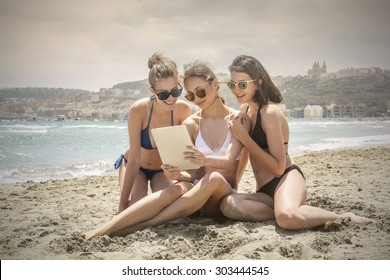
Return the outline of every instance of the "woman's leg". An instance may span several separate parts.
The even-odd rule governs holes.
[[[273,199],[269,196],[263,193],[256,193],[250,194],[240,193],[237,193],[226,196],[220,204],[221,211],[228,218],[241,221],[260,222],[274,219]]]
[[[128,207],[133,204],[147,195],[148,191],[148,181],[144,173],[138,170],[138,174],[137,174],[133,184],[132,190],[129,196],[127,206]],[[119,180],[119,185],[120,191],[122,191],[125,177],[126,169],[126,162],[128,158],[129,160],[129,146],[124,153],[124,158],[121,163],[118,170]],[[173,183],[169,184],[170,185]]]
[[[160,212],[166,207],[172,203],[177,199],[191,187],[190,183],[179,182],[179,183],[170,186],[161,191],[152,194],[145,197],[136,203],[126,209],[119,214],[115,216],[109,221],[101,225],[95,229],[86,233],[86,239],[89,239],[93,237],[105,235],[113,235],[114,232],[122,230],[124,228],[129,227],[150,219]]]
[[[128,201],[128,207],[132,205],[143,198],[147,196],[148,192],[148,180],[145,175],[140,169],[138,173],[135,178],[134,182]]]
[[[368,224],[373,222],[373,220],[363,217],[356,216],[352,213],[337,214],[333,212],[323,209],[306,205],[307,191],[306,183],[303,177],[297,170],[293,170],[285,175],[280,182],[276,190],[274,199],[275,203],[275,216],[277,224],[281,227],[287,229],[295,230],[313,228],[324,224],[328,221],[332,221],[342,217],[349,217],[357,223]]]
[[[172,203],[158,214],[149,220],[134,226],[129,227],[121,231],[115,232],[115,235],[119,235],[121,236],[129,234],[137,230],[143,229],[150,226],[162,224],[173,220],[191,215],[205,205],[205,213],[209,216],[215,213],[219,212],[219,204],[223,197],[231,193],[232,189],[230,185],[222,175],[217,172],[206,173],[206,174],[194,187]]]
[[[173,183],[173,181],[166,176],[163,171],[156,173],[151,180],[150,185],[152,193],[153,192],[159,191],[162,190],[168,186],[172,185]]]

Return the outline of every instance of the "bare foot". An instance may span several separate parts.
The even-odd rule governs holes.
[[[85,233],[84,236],[86,240],[88,240],[97,236],[95,232],[96,231],[89,231]]]
[[[356,215],[356,214],[349,212],[341,214],[342,217],[346,217],[350,218],[353,222],[361,224],[365,224],[365,225],[373,223],[375,221],[372,219],[368,218]]]

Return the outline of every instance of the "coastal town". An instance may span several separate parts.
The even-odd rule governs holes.
[[[315,62],[307,72],[307,76],[286,77],[278,76],[272,78],[281,91],[285,101],[280,105],[286,116],[292,118],[350,118],[373,117],[385,117],[390,115],[390,70],[384,70],[378,67],[364,68],[352,68],[342,69],[336,72],[328,72],[326,63]],[[131,105],[140,98],[150,96],[147,79],[139,81],[121,83],[109,88],[102,88],[97,92],[76,89],[48,88],[0,88],[0,120],[24,119],[31,120],[101,120],[122,121],[127,120],[127,113]],[[217,77],[221,84],[220,92],[228,105],[238,109],[240,105],[236,101],[234,97],[224,83],[228,80],[228,75],[220,72]]]

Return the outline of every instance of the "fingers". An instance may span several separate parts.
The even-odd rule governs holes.
[[[164,172],[164,173],[169,179],[174,180],[178,180],[178,179],[180,176],[181,170],[178,168],[177,167],[166,164],[161,165],[161,167]]]
[[[189,149],[189,150],[184,152],[183,154],[185,159],[189,161],[194,164],[198,165],[199,166],[203,166],[205,158],[205,157],[204,153],[193,147],[187,146]]]

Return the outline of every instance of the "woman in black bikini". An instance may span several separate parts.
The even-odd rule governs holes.
[[[152,128],[168,126],[181,124],[192,113],[190,105],[184,101],[178,99],[182,92],[182,88],[179,83],[176,63],[169,58],[159,53],[154,53],[148,62],[150,90],[152,94],[150,98],[143,98],[135,102],[130,108],[128,120],[129,141],[130,145],[125,154],[120,156],[114,166],[119,170],[119,183],[121,191],[118,208],[118,214],[129,206],[147,195],[149,181],[152,192],[155,192],[163,189],[173,183],[164,173],[161,167],[162,163],[156,146],[150,132]]]
[[[323,209],[306,205],[307,193],[307,188],[304,176],[300,168],[288,154],[289,128],[287,120],[278,105],[282,100],[281,94],[260,62],[253,57],[243,55],[236,58],[229,67],[231,74],[231,79],[227,84],[242,106],[241,110],[247,113],[251,120],[251,133],[246,130],[241,119],[237,118],[230,122],[230,128],[233,134],[244,145],[244,151],[250,155],[250,160],[256,181],[256,193],[252,194],[239,193],[228,195],[221,204],[221,209],[225,216],[233,219],[247,221],[264,221],[274,219],[280,227],[294,230],[318,227],[328,221],[335,220],[341,217],[349,217],[357,223],[368,224],[373,222],[373,220],[350,213],[337,214]]]

